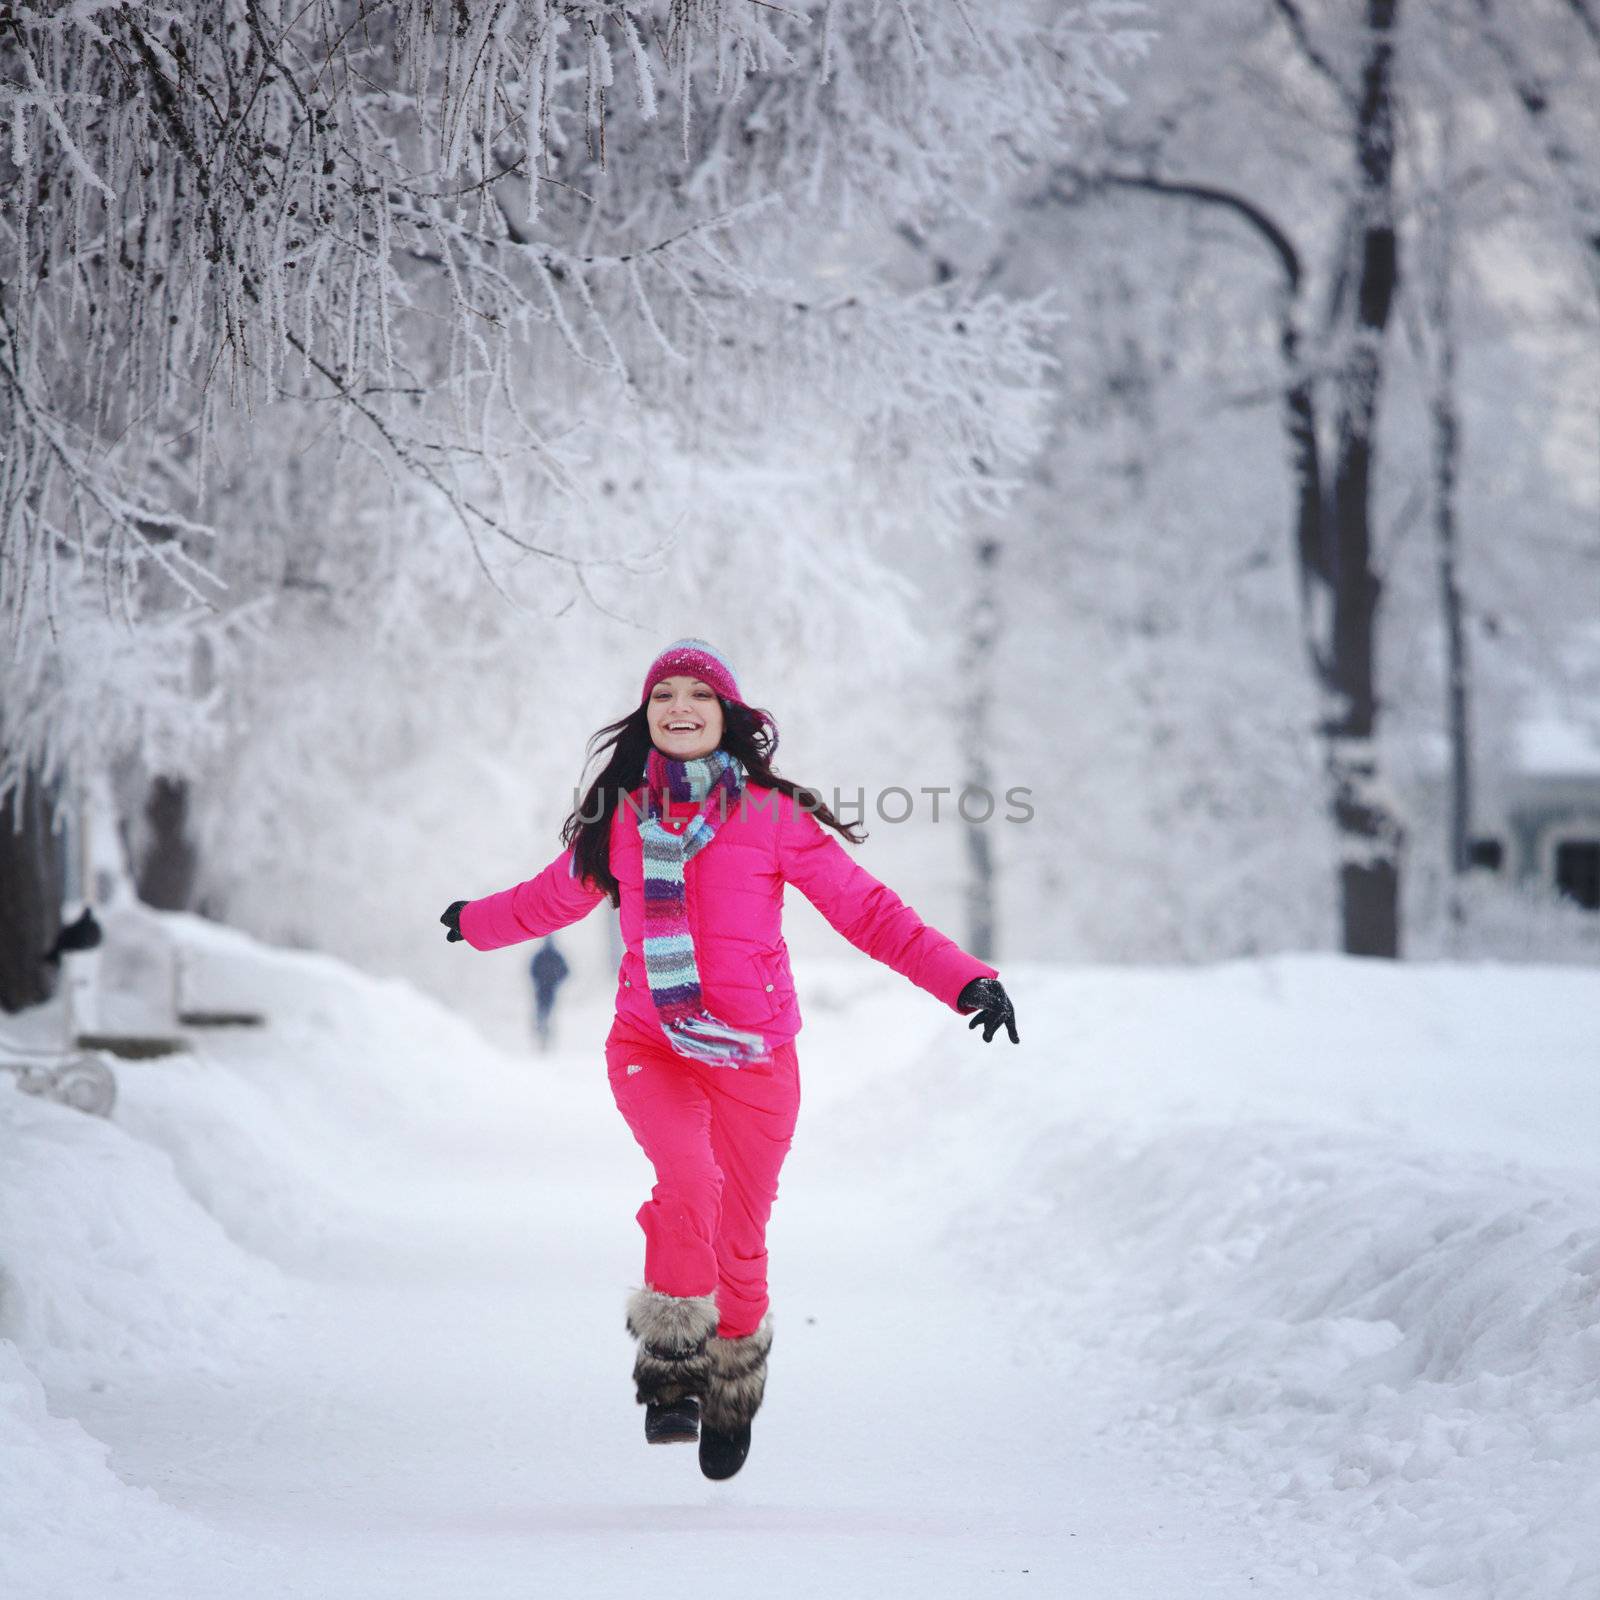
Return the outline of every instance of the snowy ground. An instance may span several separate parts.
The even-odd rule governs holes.
[[[11,1600],[630,1595],[650,1581],[772,1596],[1309,1597],[1591,1600],[1600,1590],[1599,974],[1575,969],[1392,967],[1311,956],[1186,971],[1007,968],[1024,1043],[983,1045],[957,1018],[862,957],[802,970],[804,1111],[770,1236],[778,1338],[750,1464],[727,1486],[701,1480],[692,1449],[646,1449],[630,1391],[621,1304],[638,1271],[637,1207],[649,1174],[610,1103],[598,1057],[605,1012],[574,1011],[556,1056],[507,1058],[414,991],[179,919],[160,926],[264,1002],[267,1030],[210,1035],[193,1058],[124,1067],[112,1124],[0,1089],[0,1591]]]

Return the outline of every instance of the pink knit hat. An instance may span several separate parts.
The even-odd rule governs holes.
[[[723,699],[744,704],[732,665],[725,656],[706,641],[696,638],[685,638],[675,641],[664,649],[652,663],[646,675],[640,698],[646,700],[657,683],[665,677],[680,674],[701,679],[714,689]]]

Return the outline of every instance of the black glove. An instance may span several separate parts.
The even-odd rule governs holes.
[[[957,1004],[962,1011],[975,1006],[978,1011],[969,1024],[969,1029],[983,1028],[984,1043],[991,1042],[997,1031],[1004,1026],[1012,1043],[1020,1043],[1012,1004],[998,979],[981,977],[970,981],[959,994]]]
[[[461,911],[469,902],[462,900],[458,900],[450,905],[438,920],[448,928],[447,942],[457,942],[464,939],[459,920]]]
[[[62,956],[94,949],[100,945],[103,937],[102,930],[91,908],[86,907],[72,923],[62,927],[52,947],[41,959],[46,963],[58,966]]]

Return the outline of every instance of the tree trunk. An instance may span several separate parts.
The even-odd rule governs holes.
[[[978,565],[976,602],[971,609],[967,636],[965,668],[969,685],[965,785],[976,797],[967,806],[975,815],[982,813],[978,797],[987,794],[994,799],[995,811],[984,821],[964,821],[968,867],[967,950],[992,966],[996,958],[995,868],[991,837],[1000,798],[994,794],[990,752],[993,659],[998,628],[998,561],[1001,543],[995,538],[979,538],[975,548]]]
[[[1378,768],[1375,633],[1381,587],[1372,560],[1372,483],[1384,339],[1398,282],[1398,247],[1392,208],[1394,113],[1391,71],[1398,0],[1367,0],[1360,91],[1351,96],[1357,184],[1342,247],[1346,264],[1334,277],[1340,289],[1330,321],[1330,346],[1342,354],[1333,382],[1333,461],[1324,473],[1319,444],[1318,377],[1301,363],[1299,327],[1303,278],[1298,251],[1287,234],[1255,201],[1211,185],[1171,181],[1144,174],[1098,174],[1094,180],[1224,207],[1254,227],[1281,265],[1280,348],[1285,374],[1282,414],[1295,492],[1293,531],[1304,644],[1325,709],[1319,719],[1331,815],[1337,837],[1342,949],[1351,954],[1396,957],[1400,949],[1399,890],[1403,830]]]
[[[43,789],[30,772],[21,802],[13,789],[0,804],[0,1008],[11,1013],[48,1000],[54,991],[56,969],[40,959],[59,934],[61,905],[65,889],[65,837],[50,830],[54,794]]]
[[[1460,580],[1458,530],[1456,513],[1459,451],[1459,418],[1455,392],[1456,347],[1452,285],[1455,227],[1448,169],[1441,177],[1440,199],[1428,248],[1426,307],[1433,345],[1429,407],[1437,577],[1445,641],[1445,717],[1448,736],[1450,772],[1449,863],[1453,877],[1458,878],[1471,868],[1472,813],[1469,658]],[[1451,918],[1458,923],[1463,915],[1459,893],[1451,892]],[[1449,162],[1449,122],[1446,118],[1445,161]]]
[[[140,900],[155,909],[180,911],[191,909],[198,865],[197,852],[188,832],[189,785],[184,781],[157,776],[151,783],[144,809],[146,828],[136,872],[136,887]]]
[[[1400,954],[1399,878],[1402,829],[1380,779],[1376,741],[1378,705],[1375,693],[1375,626],[1381,586],[1372,564],[1372,480],[1384,337],[1397,284],[1398,250],[1392,210],[1393,110],[1391,67],[1397,0],[1368,0],[1366,49],[1355,127],[1358,187],[1355,293],[1348,298],[1351,321],[1345,332],[1348,352],[1339,375],[1332,502],[1331,565],[1333,612],[1329,677],[1334,703],[1325,723],[1326,755],[1339,848],[1344,950],[1351,954],[1392,957]]]
[[[1455,409],[1452,378],[1453,354],[1442,353],[1433,408],[1435,498],[1435,520],[1440,598],[1446,639],[1446,711],[1450,756],[1450,794],[1449,856],[1453,873],[1464,873],[1471,867],[1472,803],[1470,724],[1470,672],[1459,568],[1459,552],[1455,505],[1459,429]]]
[[[1300,322],[1304,276],[1299,252],[1289,235],[1261,206],[1246,197],[1208,185],[1166,181],[1145,175],[1113,175],[1109,182],[1230,210],[1253,228],[1276,257],[1282,274],[1278,308],[1280,353],[1285,376],[1281,413],[1294,489],[1293,535],[1302,637],[1313,678],[1325,702],[1339,702],[1339,572],[1369,572],[1366,498],[1371,449],[1363,434],[1361,451],[1354,450],[1355,419],[1348,407],[1341,415],[1339,475],[1331,499],[1326,493],[1320,452],[1316,377],[1302,363]],[[1341,851],[1340,882],[1344,949],[1393,954],[1398,941],[1397,876],[1387,884],[1382,873],[1350,871],[1359,858],[1347,847]],[[1355,819],[1347,797],[1376,793],[1375,773],[1361,771],[1359,761],[1371,762],[1371,744],[1341,743],[1331,720],[1321,722],[1333,814],[1343,842],[1346,822]],[[1360,553],[1342,555],[1337,511],[1352,519]],[[1365,708],[1370,728],[1373,698],[1371,688],[1371,616],[1365,631]],[[1344,656],[1360,655],[1363,639],[1348,626],[1351,610],[1345,604]],[[1393,285],[1393,231],[1389,235],[1389,287]],[[1347,371],[1345,396],[1360,378]],[[1359,471],[1359,493],[1349,477]],[[1371,606],[1376,607],[1376,583],[1372,583]]]

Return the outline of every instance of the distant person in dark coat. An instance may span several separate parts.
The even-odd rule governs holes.
[[[550,1021],[557,990],[569,974],[569,966],[556,947],[553,937],[546,937],[539,946],[531,960],[530,971],[535,993],[535,1032],[540,1051],[548,1050],[550,1041]]]

